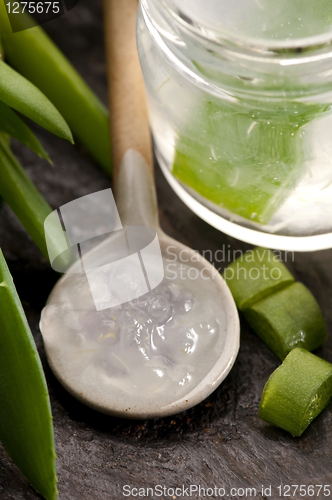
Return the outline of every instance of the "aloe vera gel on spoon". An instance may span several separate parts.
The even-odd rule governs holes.
[[[332,4],[327,0],[307,1],[248,0],[244,1],[214,0],[201,1],[167,0],[160,2],[142,0],[138,27],[139,52],[147,90],[151,124],[157,156],[168,181],[184,202],[209,223],[229,234],[252,243],[275,248],[310,250],[331,246],[332,237],[332,211],[331,142],[332,116],[330,108],[332,102],[331,83],[332,52],[330,42],[332,35]]]
[[[219,276],[215,275],[216,282],[205,273],[181,263],[164,260],[165,277],[159,285],[149,292],[141,295],[142,290],[137,289],[137,299],[97,312],[86,274],[67,274],[59,282],[52,293],[42,314],[41,329],[51,365],[65,386],[70,381],[69,389],[85,399],[95,401],[97,406],[115,410],[119,408],[128,412],[128,416],[144,412],[153,415],[157,409],[165,407],[182,398],[190,399],[189,394],[204,379],[223,353],[229,332],[227,304],[220,301]],[[115,278],[111,273],[104,275],[105,284]],[[133,276],[128,276],[129,287]]]

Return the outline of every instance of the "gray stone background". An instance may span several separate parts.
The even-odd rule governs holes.
[[[206,400],[194,408],[173,417],[148,421],[128,421],[105,416],[86,407],[70,396],[57,381],[48,367],[38,326],[40,313],[57,277],[9,209],[5,205],[0,216],[0,242],[12,273],[39,350],[48,382],[54,419],[60,500],[105,500],[125,498],[122,493],[123,486],[146,487],[159,484],[169,487],[196,484],[206,487],[244,488],[257,487],[257,498],[264,498],[260,487],[272,485],[272,498],[279,498],[277,486],[284,484],[332,484],[331,464],[332,460],[332,404],[321,414],[301,438],[292,438],[285,432],[267,425],[258,419],[258,407],[263,388],[269,376],[280,363],[242,320],[240,353],[233,369],[222,385]],[[54,162],[54,169],[25,148],[15,144],[15,152],[40,190],[54,208],[79,197],[109,187],[110,182],[94,163],[81,145],[72,146],[44,131],[34,127]],[[80,4],[65,16],[44,26],[86,80],[105,103],[107,99],[105,57],[103,43],[101,2],[81,0]],[[156,177],[161,225],[168,234],[199,251],[225,248],[246,250],[250,247],[215,230],[190,212],[171,190],[157,166]],[[331,294],[332,272],[331,262],[332,250],[313,253],[296,253],[294,261],[287,264],[297,279],[309,287],[322,307],[328,327],[329,339],[317,353],[332,363],[332,298]],[[36,499],[40,498],[23,478],[0,446],[0,500]],[[226,261],[214,264],[221,268],[227,265]],[[167,496],[149,498],[172,498]]]

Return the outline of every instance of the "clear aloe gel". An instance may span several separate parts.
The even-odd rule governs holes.
[[[217,361],[223,351],[226,335],[227,314],[222,303],[220,303],[217,284],[186,265],[164,260],[165,277],[161,284],[148,293],[124,304],[97,312],[85,274],[68,275],[54,293],[49,304],[42,312],[41,328],[50,359],[61,360],[61,369],[64,380],[70,380],[72,387],[82,387],[85,397],[93,393],[93,399],[98,399],[111,408],[115,401],[120,402],[125,409],[128,404],[131,409],[145,401],[158,407],[166,405],[183,397],[196,387]],[[112,277],[105,276],[106,281]]]

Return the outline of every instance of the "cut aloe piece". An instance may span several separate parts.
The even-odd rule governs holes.
[[[265,386],[260,405],[259,415],[262,420],[279,427],[289,432],[294,436],[300,436],[312,421],[325,408],[332,398],[332,364],[301,348],[296,348],[291,351],[280,366],[271,375]]]
[[[323,344],[327,337],[325,322],[320,308],[317,302],[309,290],[301,283],[294,283],[289,286],[254,304],[244,311],[245,316],[250,325],[257,334],[280,359],[284,359],[291,350],[297,347],[303,348],[309,351],[315,350]]]
[[[246,253],[236,260],[225,269],[223,276],[232,293],[238,309],[243,310],[274,292],[283,288],[294,282],[294,278],[288,270],[272,251],[264,248],[257,248]]]
[[[178,138],[172,173],[183,183],[219,207],[256,223],[267,224],[273,215],[289,195],[305,171],[301,133],[303,125],[309,122],[323,110],[322,106],[306,105],[302,103],[283,102],[281,107],[275,103],[269,105],[271,109],[261,110],[257,107],[247,108],[239,102],[236,104],[212,100],[198,102]]]

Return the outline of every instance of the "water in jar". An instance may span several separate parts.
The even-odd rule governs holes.
[[[228,1],[168,0],[164,2],[185,23],[197,30],[194,37],[177,25],[159,19],[157,9],[151,11],[149,0],[144,0],[138,23],[138,46],[147,92],[151,125],[157,156],[162,167],[199,203],[228,220],[242,226],[280,235],[305,236],[332,233],[332,93],[328,84],[332,71],[329,53],[324,47],[315,55],[324,59],[313,75],[316,66],[312,63],[306,67],[295,62],[306,53],[302,45],[315,42],[319,47],[332,37],[332,3],[326,0],[316,2],[299,0],[293,2],[265,0]],[[260,52],[266,51],[266,56],[250,64],[236,54],[233,61],[226,62],[213,43],[203,42],[201,36],[208,34],[218,39],[220,28],[220,39],[236,44],[240,38],[244,45],[260,46]],[[270,62],[274,55],[284,61],[281,65]],[[292,72],[283,69],[287,64],[292,65]],[[293,47],[288,56],[287,48],[290,43]],[[203,25],[205,32],[196,33]]]

